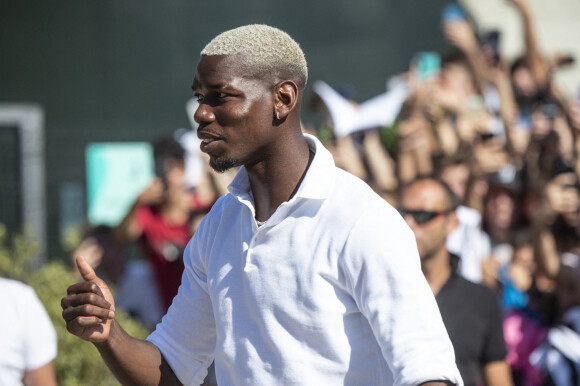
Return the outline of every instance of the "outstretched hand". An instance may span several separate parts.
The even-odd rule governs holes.
[[[468,52],[475,49],[478,49],[478,43],[472,25],[466,20],[460,20],[443,24],[443,34],[449,42],[464,52]]]
[[[161,203],[164,199],[166,191],[165,185],[161,179],[162,178],[156,177],[152,182],[146,189],[141,192],[137,198],[137,205],[153,205]]]
[[[112,294],[105,282],[97,276],[94,270],[86,260],[81,256],[77,256],[75,261],[80,274],[85,281],[70,286],[67,291],[67,296],[61,300],[61,305],[63,309],[62,316],[66,323],[69,332],[85,340],[93,342],[102,342],[108,339],[110,332],[115,310],[114,301]]]

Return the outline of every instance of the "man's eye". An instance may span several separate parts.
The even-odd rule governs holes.
[[[219,92],[216,94],[217,98],[223,98],[227,97],[227,94],[222,92]]]

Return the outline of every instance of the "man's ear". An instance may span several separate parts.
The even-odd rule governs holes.
[[[298,102],[298,87],[295,82],[290,80],[286,80],[279,83],[275,86],[275,102],[274,115],[280,120],[285,119],[290,112],[295,108]]]

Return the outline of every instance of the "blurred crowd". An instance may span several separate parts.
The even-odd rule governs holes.
[[[565,54],[540,52],[528,0],[507,0],[521,14],[526,49],[519,58],[508,63],[499,52],[501,36],[497,30],[478,35],[469,16],[454,3],[443,11],[442,32],[453,48],[444,54],[423,51],[412,58],[408,72],[390,78],[385,93],[357,104],[345,90],[334,89],[321,80],[313,83],[312,94],[306,98],[311,108],[327,117],[319,128],[305,122],[303,130],[317,135],[331,151],[337,165],[364,180],[393,206],[401,207],[401,190],[419,178],[435,178],[449,186],[459,202],[454,207],[458,225],[445,237],[446,249],[459,260],[454,268],[461,277],[490,288],[496,296],[501,312],[507,362],[515,385],[577,384],[580,368],[580,201],[579,197],[580,99],[564,96],[553,81],[554,72],[574,61]],[[153,144],[157,178],[140,194],[122,222],[114,228],[102,226],[90,229],[74,255],[81,254],[116,288],[117,306],[128,309],[153,330],[175,296],[183,269],[181,253],[201,220],[218,197],[225,193],[234,173],[218,174],[205,167],[194,132],[159,139]],[[133,242],[140,244],[143,260],[127,261],[125,248]],[[419,221],[421,212],[412,216]]]
[[[400,206],[402,187],[420,177],[433,176],[447,183],[459,199],[457,228],[447,237],[447,249],[459,258],[458,272],[468,280],[486,285],[493,290],[502,309],[507,358],[515,384],[531,385],[549,381],[555,384],[580,384],[577,372],[580,362],[580,232],[579,167],[580,99],[563,95],[553,80],[554,73],[575,60],[566,54],[541,52],[530,6],[526,0],[508,0],[522,18],[525,51],[516,59],[508,63],[500,54],[500,32],[488,31],[478,35],[471,19],[457,4],[451,4],[442,12],[442,33],[453,48],[442,55],[432,52],[420,52],[411,60],[409,72],[390,78],[385,93],[357,105],[340,86],[335,90],[322,81],[315,82],[310,106],[326,114],[327,120],[322,127],[305,127],[317,134],[333,152],[338,165],[363,179],[395,207]]]

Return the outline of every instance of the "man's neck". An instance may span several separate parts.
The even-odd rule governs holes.
[[[304,177],[313,157],[310,152],[306,141],[300,131],[300,137],[293,138],[289,141],[285,141],[280,148],[273,151],[274,157],[257,165],[250,167],[246,166],[253,196],[256,213],[256,219],[260,221],[266,221],[275,212],[279,205],[289,200],[296,192],[300,184]]]
[[[421,268],[434,295],[437,295],[451,275],[450,253],[444,248],[435,255],[428,259],[421,261]]]

